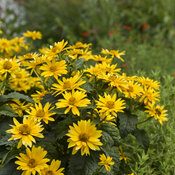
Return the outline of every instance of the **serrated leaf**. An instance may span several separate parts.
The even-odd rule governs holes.
[[[58,123],[57,128],[56,126],[55,131],[56,139],[60,139],[64,137],[66,133],[68,133],[69,126],[73,124],[72,123],[78,120],[78,118],[74,119],[73,119],[69,117],[59,122]]]
[[[103,144],[108,144],[113,146],[114,144],[114,140],[112,138],[107,132],[103,131],[102,133],[102,137],[101,140]]]
[[[89,83],[88,82],[89,81],[85,81],[87,82],[82,85],[81,86],[82,88],[86,90],[87,93],[89,93],[93,91],[94,90],[91,84]]]
[[[17,169],[17,165],[15,165],[13,161],[10,161],[9,163],[4,166],[5,167],[0,168],[0,175],[19,175],[22,173],[19,171],[17,171],[16,167]]]
[[[35,102],[28,96],[17,92],[11,92],[13,93],[9,93],[8,95],[1,95],[0,98],[1,100],[6,101],[9,99],[22,99],[28,102],[33,103]]]
[[[3,115],[12,117],[16,117],[19,115],[15,114],[14,110],[10,107],[6,105],[2,105],[1,107],[0,105],[0,114]]]
[[[4,145],[8,146],[12,144],[12,142],[7,140],[12,136],[9,134],[4,132],[0,132],[0,146]]]
[[[102,126],[102,130],[109,134],[113,140],[114,142],[114,144],[112,144],[118,146],[120,141],[120,136],[118,128],[114,125],[110,123],[104,123],[100,126]]]
[[[54,104],[58,101],[59,97],[60,96],[55,96],[52,94],[49,93],[45,95],[41,101],[41,103],[44,107],[47,102],[48,102],[53,105],[56,105]]]
[[[99,161],[99,153],[97,152],[91,152],[91,155],[89,156],[81,156],[79,152],[77,154],[73,155],[71,155],[69,162],[69,174],[74,175],[91,175],[95,172],[98,167],[99,167],[97,162]]]
[[[59,115],[63,115],[64,114],[65,108],[55,108],[57,109],[53,109],[52,112],[54,112]]]
[[[149,146],[150,140],[149,142],[149,138],[145,130],[141,129],[138,129],[138,128],[134,130],[133,134],[136,138],[137,143],[138,143],[143,146],[145,150],[147,150]]]
[[[107,155],[105,156],[109,156],[112,157],[112,161],[115,163],[112,167],[111,165],[111,173],[110,171],[109,175],[112,174],[118,174],[116,173],[119,169],[119,160],[120,156],[119,151],[117,146],[112,146],[106,145],[108,146],[103,146],[102,148],[103,152]],[[106,174],[108,174],[107,172]]]
[[[99,152],[91,152],[91,153],[90,157],[86,157],[84,171],[83,175],[91,175],[99,168],[98,164],[99,160]]]
[[[82,175],[83,172],[81,171],[84,169],[85,165],[85,158],[87,157],[83,156],[82,156],[78,153],[74,155],[71,155],[70,159],[69,160],[69,169],[68,174],[75,175]]]
[[[82,69],[85,62],[85,59],[83,58],[79,58],[81,59],[76,59],[75,63],[76,69]]]
[[[21,151],[15,148],[14,148],[8,152],[3,158],[1,164],[2,162],[2,166],[3,165],[7,164],[10,160],[14,159],[20,152]]]
[[[138,120],[137,121],[137,116],[135,115],[130,114],[129,112],[124,112],[126,113],[121,113],[118,115],[119,119],[120,122],[119,127],[120,134],[122,138],[126,137],[129,133],[131,133],[136,129],[136,125]]]

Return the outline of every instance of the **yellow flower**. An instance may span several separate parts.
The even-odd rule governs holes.
[[[56,63],[55,59],[53,59],[52,62],[46,62],[48,63],[44,65],[39,68],[45,72],[42,72],[41,76],[47,77],[54,76],[56,80],[58,80],[58,76],[62,76],[60,75],[65,74],[67,73],[66,66],[66,62],[64,60],[57,62]]]
[[[76,89],[84,91],[83,90],[83,89],[78,86],[80,86],[86,82],[82,80],[80,80],[81,76],[79,71],[74,77],[66,78],[64,76],[62,81],[58,80],[57,79],[58,83],[57,85],[56,83],[52,85],[55,87],[51,88],[55,90],[54,95],[56,92],[58,96],[59,94],[64,92],[65,91],[70,90],[74,90]]]
[[[31,111],[29,111],[31,112],[27,111],[29,115],[27,116],[30,117],[37,119],[39,121],[43,120],[47,125],[48,123],[48,121],[56,121],[51,117],[49,117],[55,114],[54,112],[49,112],[55,107],[50,108],[51,104],[50,105],[48,101],[44,107],[43,108],[41,103],[37,104],[39,105],[35,104],[35,108],[33,107],[31,107]]]
[[[113,114],[116,118],[117,116],[117,114],[115,113],[119,112],[123,112],[124,107],[125,108],[124,104],[125,105],[124,99],[123,101],[120,97],[117,101],[116,98],[117,98],[115,93],[113,96],[112,96],[108,94],[104,93],[104,97],[105,95],[104,99],[103,97],[99,95],[99,101],[96,100],[97,105],[97,109],[98,108],[102,109],[98,112],[105,113],[105,115]]]
[[[138,84],[136,83],[133,82],[135,81],[129,81],[127,85],[127,89],[124,89],[123,93],[124,93],[126,98],[131,98],[136,99],[137,97],[142,95],[143,88]]]
[[[36,91],[36,94],[33,94],[31,95],[33,100],[36,102],[34,103],[39,103],[43,98],[45,95],[49,93],[48,91],[43,88],[41,91],[40,93],[40,91]]]
[[[112,87],[110,88],[116,88],[116,91],[123,93],[127,88],[128,86],[128,82],[124,76],[118,75],[109,74],[109,75],[103,77],[103,79],[104,79],[110,83],[108,84]]]
[[[147,117],[153,117],[157,120],[158,120],[161,125],[163,125],[164,120],[165,121],[168,121],[168,118],[166,118],[167,114],[167,112],[166,114],[167,110],[164,110],[164,106],[159,106],[158,104],[156,107],[154,103],[148,103],[148,105],[144,108],[148,109],[144,112],[148,113]]]
[[[68,44],[68,41],[64,42],[64,40],[61,41],[56,43],[57,42],[55,42],[53,47],[51,47],[52,51],[57,53],[57,54],[63,51],[64,50],[66,50],[65,46]]]
[[[52,160],[51,164],[46,168],[45,169],[41,171],[41,175],[63,175],[65,174],[61,172],[65,169],[64,168],[60,168],[61,163],[62,162],[58,160],[54,161],[56,160]]]
[[[67,55],[74,60],[75,59],[79,59],[77,58],[81,59],[79,58],[84,58],[86,61],[92,58],[93,57],[91,51],[88,51],[88,47],[86,50],[80,49],[75,49],[67,51],[66,55]]]
[[[56,43],[54,43],[54,46],[50,46],[50,48],[46,48],[40,49],[40,52],[44,54],[45,54],[46,57],[50,59],[56,58],[60,52],[61,52],[67,49],[67,48],[64,47],[66,46],[68,42],[66,41],[65,43],[64,40],[61,41]]]
[[[48,167],[49,166],[45,163],[49,162],[49,159],[43,157],[45,157],[47,153],[48,152],[43,149],[44,148],[38,147],[33,146],[31,150],[28,147],[26,150],[26,154],[20,153],[19,156],[16,156],[17,160],[18,159],[20,160],[15,161],[15,164],[20,165],[17,168],[17,170],[21,170],[23,171],[22,175],[34,175],[38,172],[40,175],[42,170]]]
[[[120,160],[124,160],[126,164],[130,159],[130,158],[125,156],[125,155],[121,146],[119,146],[120,156]]]
[[[65,92],[63,95],[64,99],[60,99],[56,104],[57,108],[63,108],[68,107],[65,111],[64,113],[67,114],[70,110],[71,109],[73,114],[76,115],[80,116],[80,113],[77,107],[86,107],[89,103],[90,105],[90,100],[86,98],[84,98],[88,96],[84,93],[86,92],[76,91],[73,90],[71,94],[71,92]]]
[[[112,60],[113,59],[107,59],[106,55],[105,57],[103,57],[100,55],[94,55],[93,57],[93,61],[94,60],[98,62],[102,62],[100,63],[104,62],[108,64],[110,64]]]
[[[10,53],[13,48],[12,44],[11,44],[10,40],[9,40],[5,38],[0,38],[0,52],[4,52],[4,51],[8,53]]]
[[[98,164],[98,165],[105,166],[106,170],[110,172],[111,170],[111,169],[110,165],[114,165],[114,162],[112,162],[112,157],[107,156],[106,158],[105,154],[101,154],[100,156],[100,160],[101,160]]]
[[[159,90],[159,85],[160,87],[159,82],[151,80],[151,79],[143,77],[141,77],[136,80],[141,83],[142,83],[143,86],[147,88],[152,88],[158,90]]]
[[[111,115],[106,115],[102,113],[101,113],[96,109],[95,108],[95,112],[97,112],[100,118],[101,123],[110,123],[114,125],[116,125],[115,122],[115,117]],[[92,116],[96,118],[98,116],[96,114],[92,114],[94,115]]]
[[[13,134],[11,138],[8,140],[15,140],[20,139],[19,143],[18,144],[17,148],[19,148],[23,145],[27,147],[27,146],[31,147],[32,146],[32,142],[36,143],[34,138],[33,136],[41,138],[45,137],[40,133],[44,128],[42,128],[42,125],[35,120],[31,118],[28,118],[24,117],[23,119],[23,123],[21,124],[14,118],[13,117],[13,121],[15,125],[10,125],[13,127],[5,132]]]
[[[25,81],[29,76],[28,72],[26,70],[22,69],[16,69],[18,70],[13,70],[15,71],[11,73],[10,81],[13,82],[18,82]]]
[[[19,65],[16,59],[14,58],[12,59],[0,59],[0,74],[4,77],[6,78],[7,74],[7,73],[11,74],[20,67],[19,66]]]
[[[146,104],[149,102],[155,103],[156,101],[160,101],[159,98],[159,92],[156,91],[150,87],[151,88],[144,88],[142,93],[143,93],[139,101],[142,102],[144,102]]]
[[[101,53],[107,55],[111,55],[113,59],[114,57],[114,56],[118,58],[119,59],[124,62],[123,58],[121,58],[121,55],[125,55],[125,51],[119,52],[119,50],[110,50],[110,51],[106,49],[102,49]]]
[[[28,31],[24,33],[23,34],[24,37],[32,38],[34,40],[43,38],[42,37],[42,36],[41,32],[33,31]]]
[[[26,101],[22,102],[20,100],[14,99],[13,101],[16,103],[10,103],[10,105],[15,112],[16,113],[20,116],[18,117],[22,117],[23,116],[23,112],[29,109],[29,107],[33,106],[33,104],[31,103],[26,103]]]
[[[9,83],[12,88],[17,91],[22,91],[27,92],[27,90],[29,90],[31,88],[29,83],[29,79],[24,80],[26,81],[10,81]]]
[[[33,60],[40,55],[36,54],[37,53],[26,53],[25,55],[19,56],[17,57],[19,58],[21,63],[22,63],[23,66],[28,66],[30,60],[31,62]]]
[[[92,73],[90,74],[100,77],[98,78],[103,78],[103,76],[105,76],[107,74],[118,74],[118,72],[122,69],[118,68],[120,69],[116,69],[117,64],[113,65],[111,65],[105,62],[100,63],[102,64],[96,64],[95,67],[92,67],[84,71],[88,72]]]
[[[85,48],[83,49],[88,48],[93,44],[90,43],[88,44],[80,42],[78,42],[74,45],[69,46],[69,49]]]
[[[69,126],[70,130],[69,131],[66,135],[69,137],[67,141],[69,142],[68,148],[73,147],[74,147],[72,153],[73,154],[77,153],[78,150],[81,149],[81,155],[83,156],[84,154],[89,155],[90,155],[89,148],[93,150],[100,150],[99,146],[103,145],[102,144],[99,139],[99,136],[100,138],[102,134],[100,133],[102,132],[101,130],[97,130],[95,125],[91,123],[90,118],[88,121],[84,120],[78,121],[78,124],[73,123],[73,126]]]
[[[43,64],[45,61],[45,57],[37,55],[36,53],[35,56],[34,56],[32,61],[28,62],[26,66],[27,66],[27,69],[31,69],[31,75],[36,68],[37,71],[38,69],[39,71],[38,66]]]

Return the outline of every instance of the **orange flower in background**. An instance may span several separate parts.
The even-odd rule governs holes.
[[[127,38],[126,38],[125,42],[128,42],[132,40],[132,39],[133,38],[129,37]]]
[[[142,31],[146,30],[148,27],[149,26],[145,23],[142,23],[141,25]]]
[[[85,37],[86,37],[91,33],[89,32],[84,32],[80,34],[80,36]]]
[[[117,30],[110,30],[108,33],[109,37],[110,36],[117,32]]]
[[[128,25],[123,25],[123,29],[124,28],[129,31],[132,30],[132,27]]]

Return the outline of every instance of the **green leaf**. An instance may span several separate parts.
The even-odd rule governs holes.
[[[1,95],[0,97],[0,101],[4,101],[3,102],[10,100],[8,99],[22,99],[28,102],[33,103],[35,102],[28,96],[17,92],[11,92],[13,93],[9,93],[8,95]]]
[[[114,141],[110,135],[111,134],[106,133],[108,132],[103,131],[102,134],[101,142],[104,144],[108,144],[113,146],[114,145]]]
[[[7,140],[11,137],[11,135],[5,132],[1,131],[0,132],[0,146],[4,145],[8,146],[12,144],[12,142]]]
[[[2,105],[1,107],[0,105],[0,114],[3,115],[12,117],[16,117],[19,115],[15,114],[14,110],[10,107],[6,105]]]
[[[91,152],[91,153],[90,157],[86,157],[84,171],[84,173],[82,174],[87,175],[92,175],[97,169],[98,167],[99,169],[98,161],[99,163],[99,152]]]
[[[47,102],[48,102],[54,105],[56,105],[54,104],[58,101],[60,94],[59,96],[55,96],[49,93],[47,94],[45,94],[45,95],[41,101],[41,102],[44,107]]]
[[[126,137],[129,133],[131,133],[136,129],[136,125],[138,120],[137,121],[137,116],[135,115],[130,114],[129,112],[124,112],[126,113],[121,113],[118,115],[119,119],[119,128],[120,134],[122,138]]]
[[[85,59],[83,58],[79,59],[76,59],[75,63],[76,69],[81,69],[85,66],[83,66],[85,62]]]
[[[98,167],[99,167],[97,162],[99,161],[99,154],[100,153],[91,151],[91,155],[89,156],[84,156],[86,155],[82,156],[81,157],[80,152],[76,153],[75,155],[71,155],[69,162],[69,173],[67,174],[76,175],[91,175],[95,172]]]
[[[69,126],[73,124],[73,122],[74,122],[78,120],[78,118],[73,119],[70,117],[67,118],[59,122],[58,123],[58,124],[55,129],[56,140],[57,138],[58,140],[64,137],[66,133],[68,133]]]
[[[111,172],[108,174],[117,174],[117,173],[119,169],[119,160],[120,156],[119,151],[117,146],[104,145],[102,148],[103,152],[107,155],[105,156],[109,156],[112,157],[112,161],[115,163],[112,167],[111,165]]]
[[[59,115],[63,115],[65,110],[65,108],[56,108],[51,111],[54,112]]]
[[[72,154],[69,160],[69,169],[68,174],[75,175],[82,175],[82,170],[84,169],[85,165],[85,161],[86,157],[85,156],[81,156],[78,152],[77,154],[73,155]]]
[[[19,171],[17,171],[17,165],[14,164],[14,161],[10,161],[9,163],[4,166],[5,167],[0,168],[0,175],[19,175],[22,173]]]
[[[87,93],[90,93],[94,90],[92,85],[88,82],[88,80],[85,81],[87,82],[80,86],[82,87],[82,88],[86,90]]]
[[[12,148],[7,154],[6,153],[2,160],[2,164],[1,162],[2,166],[4,166],[6,164],[11,160],[15,158],[20,152],[20,150],[16,148]]]
[[[137,143],[138,143],[143,146],[145,150],[147,150],[149,146],[150,141],[148,136],[145,130],[141,129],[138,129],[138,128],[134,130],[133,134],[136,138]]]
[[[107,135],[108,134],[112,139],[114,143],[112,146],[114,145],[118,146],[120,141],[120,136],[118,128],[114,125],[110,123],[103,123],[101,126],[104,133],[106,132],[105,136],[102,137],[108,136]]]

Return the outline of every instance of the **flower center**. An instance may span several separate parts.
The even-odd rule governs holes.
[[[77,100],[73,97],[70,97],[69,102],[70,105],[74,105],[76,101]]]
[[[28,163],[28,165],[31,169],[32,168],[36,167],[36,163],[35,159],[30,159]]]
[[[112,75],[109,77],[109,81],[114,81],[116,78],[117,77]]]
[[[23,135],[29,135],[30,133],[30,127],[26,124],[24,124],[20,126],[19,129],[19,133]]]
[[[71,86],[70,81],[65,81],[67,82],[64,82],[63,88],[66,89],[71,89]]]
[[[46,175],[54,175],[52,171],[50,170],[46,172]]]
[[[36,113],[36,117],[41,118],[43,118],[45,114],[45,112],[41,109],[39,109]]]
[[[106,106],[107,108],[112,109],[114,106],[114,102],[112,101],[107,101]]]
[[[51,72],[55,72],[57,69],[57,67],[53,65],[51,67],[50,65],[50,70]]]
[[[15,75],[17,79],[18,77],[18,79],[22,78],[22,77],[21,73],[17,73]]]
[[[3,68],[7,70],[11,69],[12,67],[12,65],[10,61],[5,61],[3,65]]]
[[[57,47],[55,45],[51,50],[53,51],[51,52],[56,52],[57,51]]]
[[[128,91],[129,92],[133,92],[134,90],[132,86],[129,86]]]
[[[87,142],[89,138],[89,136],[85,133],[79,135],[79,140],[83,142]]]
[[[161,111],[159,109],[155,109],[156,114],[160,116],[161,115]]]

